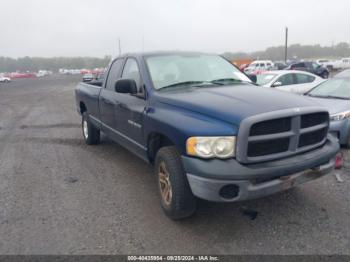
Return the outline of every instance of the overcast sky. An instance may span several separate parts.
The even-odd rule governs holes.
[[[290,32],[290,43],[330,45],[342,41],[350,42],[350,21],[349,16],[350,0],[201,0],[0,0],[0,56],[9,56],[13,57],[26,56],[92,56],[117,55],[117,38],[121,39],[122,52],[158,50],[186,50],[222,53],[226,51],[251,51],[262,50],[270,46],[282,45],[284,41],[284,27],[288,25]]]

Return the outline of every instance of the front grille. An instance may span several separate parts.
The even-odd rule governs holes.
[[[316,144],[322,141],[327,133],[327,128],[323,128],[323,129],[308,133],[302,134],[299,139],[299,142],[298,147],[303,147],[311,145]]]
[[[291,110],[283,111],[279,114],[275,112],[262,115],[255,116],[242,121],[238,137],[237,152],[237,159],[241,162],[250,163],[267,161],[281,158],[307,151],[318,147],[325,143],[328,131],[329,121],[329,117],[328,113],[321,110],[310,109],[289,111]],[[279,116],[277,119],[275,115]]]
[[[266,155],[281,153],[288,150],[289,146],[290,140],[289,138],[281,138],[283,139],[267,140],[268,141],[253,142],[249,143],[248,148],[248,156],[252,157],[256,157]]]
[[[250,130],[250,136],[264,135],[268,134],[272,134],[284,132],[289,131],[291,128],[291,118],[279,118],[281,119],[276,119],[264,121],[263,122],[255,123]]]
[[[302,115],[301,118],[301,128],[306,128],[324,123],[328,121],[328,113],[323,112],[321,113],[317,113]]]

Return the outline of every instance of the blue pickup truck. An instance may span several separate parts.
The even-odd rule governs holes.
[[[219,202],[230,202],[260,198],[318,178],[330,172],[334,167],[334,159],[339,149],[338,141],[328,134],[329,124],[329,113],[308,99],[289,93],[258,87],[251,83],[248,77],[223,58],[217,55],[188,52],[157,52],[122,55],[111,62],[104,81],[90,84],[80,83],[75,90],[77,110],[82,115],[82,130],[85,141],[90,145],[100,143],[100,131],[154,166],[154,172],[157,180],[162,207],[166,215],[172,219],[182,219],[195,213],[197,198]]]

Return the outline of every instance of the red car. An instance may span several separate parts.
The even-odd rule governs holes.
[[[37,77],[36,74],[32,73],[11,73],[10,75],[11,79],[26,78],[35,78]]]

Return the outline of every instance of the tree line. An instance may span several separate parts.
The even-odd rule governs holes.
[[[332,46],[311,45],[307,45],[295,44],[288,46],[288,59],[309,59],[326,58],[335,59],[343,57],[350,57],[350,44],[342,42]],[[275,61],[284,60],[285,56],[285,46],[278,46],[276,47],[270,47],[263,51],[259,51],[250,53],[242,52],[234,52],[236,53],[228,52],[224,53],[223,56],[230,60],[243,59],[267,59]]]
[[[17,59],[8,57],[0,57],[0,72],[17,72],[15,71],[24,72],[28,71],[32,72],[36,72],[40,70],[50,70],[57,73],[60,68],[69,69],[81,69],[85,68],[87,69],[102,68],[107,66],[111,60],[111,56],[105,56],[104,58],[88,57],[55,57],[51,58],[33,57],[22,57]]]
[[[82,69],[84,68],[89,69],[106,67],[112,59],[109,55],[102,58],[90,57],[55,57],[51,58],[33,57],[28,57],[28,56],[15,59],[16,58],[2,57],[0,55],[0,72],[27,72],[25,71],[36,72],[39,70],[50,70],[56,72],[61,68],[68,69]],[[323,58],[333,58],[350,57],[350,44],[343,42],[332,46],[308,45],[293,44],[288,47],[288,59],[300,59]],[[267,59],[276,61],[280,60],[284,60],[284,46],[278,46],[276,47],[270,47],[263,51],[259,51],[250,53],[242,52],[226,52],[222,55],[230,60],[243,59]]]

